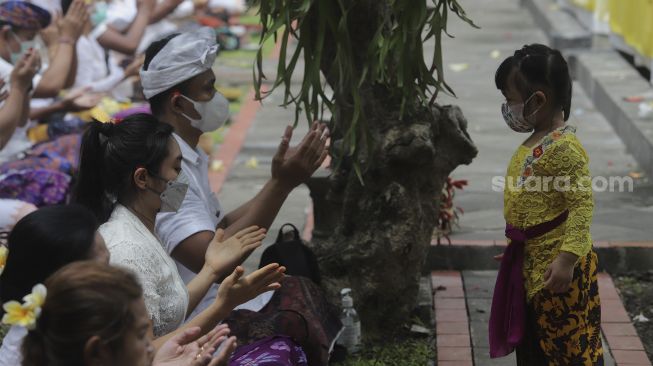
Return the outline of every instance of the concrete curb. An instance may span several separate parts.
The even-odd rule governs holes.
[[[521,0],[521,4],[529,10],[532,15],[535,22],[547,35],[552,47],[558,49],[581,48],[590,48],[592,45],[592,33],[581,25],[570,12],[563,10],[554,0]]]
[[[521,0],[522,5],[530,11],[536,24],[547,34],[552,47],[562,50],[569,62],[571,74],[578,80],[597,109],[603,114],[648,176],[653,176],[653,122],[645,122],[638,117],[638,104],[625,102],[624,97],[651,91],[651,85],[637,73],[635,69],[615,51],[610,49],[591,51],[593,37],[591,32],[581,25],[579,20],[568,10],[561,7],[553,0]]]
[[[631,103],[624,101],[624,97],[652,91],[651,85],[644,79],[615,51],[579,53],[570,55],[574,65],[576,77],[599,112],[604,115],[640,166],[649,177],[653,177],[653,122],[642,120],[638,115],[638,103]]]
[[[493,259],[494,256],[504,251],[506,244],[483,244],[471,245],[449,244],[432,245],[427,256],[426,265],[427,270],[497,270],[499,266],[498,262]],[[593,245],[599,260],[599,270],[611,273],[620,273],[639,270],[644,271],[650,270],[650,263],[653,263],[653,243],[617,242],[612,243],[598,242]]]
[[[507,240],[459,240],[453,239],[450,244],[443,242],[439,246],[435,240],[431,242],[424,269],[430,271],[445,270],[498,270],[498,263],[492,257],[498,254],[502,253],[507,245]],[[599,270],[614,273],[618,273],[633,270],[641,270],[645,271],[650,269],[650,263],[653,263],[653,241],[643,242],[613,241],[597,241],[592,245],[599,258]],[[311,240],[314,227],[314,215],[312,203],[309,201],[306,211],[306,219],[304,228],[302,232],[302,238],[307,241]]]

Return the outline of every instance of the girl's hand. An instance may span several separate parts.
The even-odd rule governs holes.
[[[191,328],[167,341],[159,350],[155,355],[152,366],[184,366],[215,365],[226,365],[235,344],[235,338],[226,339],[230,331],[226,324],[216,326],[212,331],[201,337],[200,336],[200,327],[195,327]],[[211,357],[215,351],[223,341],[229,342],[227,344],[217,357]]]
[[[219,287],[217,295],[217,301],[221,301],[227,308],[231,310],[237,306],[250,300],[265,292],[275,290],[281,287],[279,282],[283,279],[286,268],[276,263],[272,263],[242,278],[244,271],[243,267],[239,266],[223,281]]]
[[[216,356],[210,356],[213,354],[209,353],[205,354],[199,357],[193,362],[192,366],[227,366],[230,359],[237,346],[236,337],[232,336],[224,341],[224,345],[220,353]]]
[[[573,278],[574,268],[578,258],[578,256],[568,252],[561,252],[548,267],[544,275],[545,284],[544,284],[545,288],[555,293],[565,293],[569,288]]]
[[[218,229],[205,254],[205,266],[208,266],[210,270],[216,278],[221,278],[221,276],[225,276],[250,255],[256,248],[260,247],[265,236],[265,229],[260,229],[256,226],[250,226],[238,232],[228,239],[223,240],[224,232],[222,229]]]

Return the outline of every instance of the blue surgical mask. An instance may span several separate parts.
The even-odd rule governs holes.
[[[24,41],[19,38],[13,31],[11,33],[15,40],[20,46],[20,51],[16,52],[10,52],[10,61],[12,65],[15,65],[26,52],[31,48],[37,49],[37,44],[35,40]]]
[[[90,19],[91,23],[94,27],[104,22],[107,18],[108,4],[103,1],[98,1],[100,2],[95,2],[93,6],[93,10],[90,15]]]

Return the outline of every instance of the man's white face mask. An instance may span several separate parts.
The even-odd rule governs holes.
[[[221,93],[216,92],[211,100],[203,102],[195,101],[184,95],[180,94],[181,96],[192,104],[197,113],[201,116],[200,119],[195,119],[182,112],[181,115],[188,119],[193,127],[203,132],[209,132],[214,131],[221,127],[229,118],[229,102]]]

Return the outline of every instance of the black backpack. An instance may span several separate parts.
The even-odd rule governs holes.
[[[286,268],[286,274],[296,276],[301,276],[309,278],[315,283],[320,284],[320,277],[317,259],[311,249],[306,246],[300,237],[298,229],[292,223],[288,223],[283,225],[280,229],[275,243],[266,248],[261,257],[259,269],[271,263],[278,263]],[[293,231],[293,237],[289,240],[284,240],[284,234],[283,230],[287,226],[291,227]]]

